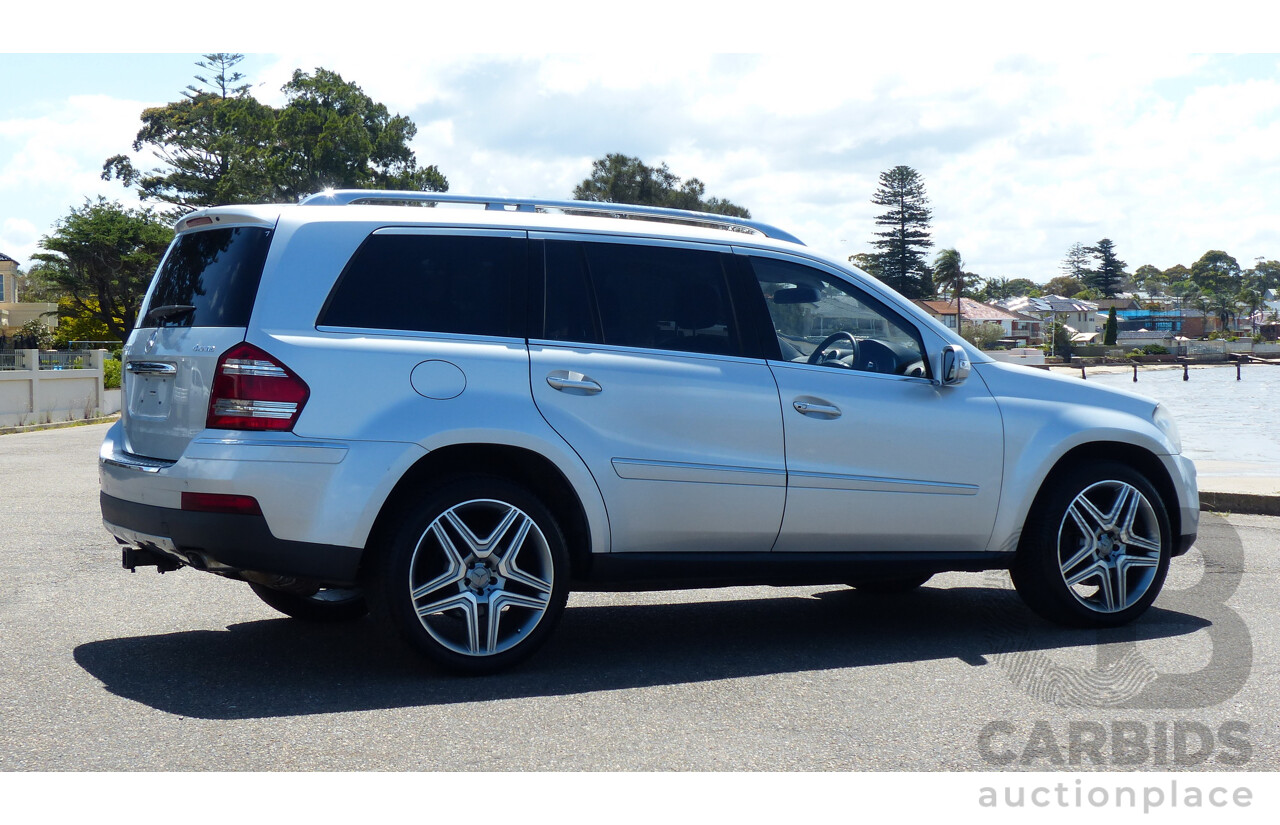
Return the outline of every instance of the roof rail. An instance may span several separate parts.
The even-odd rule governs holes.
[[[789,233],[776,227],[752,220],[717,214],[669,208],[593,201],[532,199],[464,195],[408,190],[327,190],[302,198],[299,205],[346,205],[379,201],[466,204],[484,205],[487,210],[529,212],[557,210],[569,213],[589,213],[593,215],[645,219],[712,227],[734,231],[756,233],[766,237],[803,245],[802,241]]]

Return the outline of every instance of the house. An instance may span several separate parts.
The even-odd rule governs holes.
[[[1001,328],[1001,339],[1022,346],[1036,346],[1043,343],[1042,325],[1037,317],[1010,311],[995,305],[983,303],[969,298],[961,298],[962,322],[973,323],[998,324]],[[956,306],[954,301],[926,301],[916,300],[915,303],[950,329],[956,329]]]
[[[34,319],[40,319],[51,328],[55,328],[57,324],[56,312],[58,304],[42,302],[20,302],[17,283],[17,262],[7,255],[0,253],[0,334],[7,338],[26,323]]]
[[[1097,303],[1054,295],[1038,297],[1021,296],[997,302],[997,306],[1010,311],[1039,318],[1044,323],[1060,322],[1078,332],[1103,332],[1104,319],[1100,324]]]
[[[1115,308],[1118,312],[1124,310],[1142,310],[1142,304],[1135,298],[1131,296],[1119,296],[1114,298],[1103,298],[1093,301],[1097,306],[1097,311],[1099,315],[1106,315],[1111,308]]]

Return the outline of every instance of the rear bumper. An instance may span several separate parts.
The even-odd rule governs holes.
[[[133,502],[100,493],[100,503],[105,527],[123,545],[155,551],[193,567],[223,574],[251,571],[314,579],[327,584],[350,584],[355,582],[362,552],[360,548],[284,540],[273,536],[263,516],[196,512]]]

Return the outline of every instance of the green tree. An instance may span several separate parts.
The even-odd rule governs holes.
[[[170,226],[150,209],[129,209],[100,197],[96,202],[87,202],[58,221],[52,234],[41,238],[41,251],[31,256],[40,269],[41,277],[58,289],[69,301],[74,313],[94,316],[105,325],[112,337],[124,341],[132,330],[150,280],[173,235]]]
[[[1119,290],[1127,274],[1125,271],[1126,263],[1116,256],[1113,242],[1107,238],[1103,238],[1094,246],[1086,248],[1088,252],[1097,258],[1097,268],[1092,270],[1084,278],[1085,285],[1098,290],[1104,297],[1114,297]]]
[[[1280,289],[1280,261],[1272,260],[1264,260],[1260,257],[1253,267],[1248,271],[1253,287],[1260,290],[1275,289]]]
[[[1236,294],[1241,286],[1242,271],[1235,258],[1220,250],[1209,250],[1191,266],[1191,279],[1202,291],[1213,294],[1222,293]]]
[[[1144,264],[1135,270],[1132,277],[1134,285],[1139,289],[1154,295],[1161,294],[1167,286],[1167,281],[1162,272],[1156,267],[1150,264]]]
[[[572,199],[597,202],[653,206],[706,212],[750,219],[750,211],[720,197],[705,198],[705,184],[696,177],[684,181],[671,172],[665,162],[656,167],[647,166],[639,158],[611,152],[604,157],[593,161],[591,175],[574,188]]]
[[[275,145],[270,162],[271,176],[278,197],[290,201],[327,188],[362,188],[425,191],[448,191],[448,182],[436,166],[420,168],[409,145],[418,129],[408,117],[391,114],[385,105],[375,102],[355,84],[346,81],[337,73],[318,67],[311,76],[298,69],[282,88],[289,100],[276,119]]]
[[[860,269],[878,279],[882,278],[882,272],[879,255],[872,253],[856,253],[849,256],[848,260]]]
[[[1104,333],[1104,345],[1113,346],[1117,343],[1118,327],[1116,308],[1113,305],[1109,310]]]
[[[137,186],[140,197],[172,205],[171,215],[217,204],[288,201],[328,187],[446,191],[449,184],[436,166],[420,168],[409,144],[417,132],[410,118],[392,114],[338,74],[318,67],[312,76],[298,70],[283,88],[288,102],[280,111],[254,100],[236,67],[243,55],[217,53],[196,64],[210,76],[196,74],[197,85],[188,86],[181,100],[142,112],[143,127],[132,144],[135,152],[149,146],[162,165],[146,172],[136,169],[125,155],[115,155],[104,163],[102,177]]]
[[[1071,278],[1082,283],[1090,273],[1090,265],[1092,261],[1092,255],[1084,244],[1077,242],[1068,248],[1060,267],[1063,276]]]
[[[1058,295],[1070,298],[1084,289],[1084,283],[1079,279],[1069,275],[1061,275],[1052,279],[1044,286],[1043,293],[1047,295]]]
[[[991,278],[985,282],[981,298],[985,301],[997,301],[1015,297],[1027,296],[1038,297],[1041,293],[1041,287],[1034,282],[1025,278]]]
[[[1236,299],[1238,303],[1247,309],[1250,319],[1253,333],[1257,334],[1257,321],[1256,314],[1259,308],[1265,305],[1263,292],[1257,287],[1246,286],[1239,293]]]
[[[964,295],[965,277],[962,258],[959,252],[953,248],[941,250],[935,258],[932,274],[933,283],[941,298],[943,289],[949,289],[956,304],[958,329],[963,329],[963,306],[960,298]]]
[[[143,125],[132,144],[135,153],[149,147],[162,166],[146,171],[137,170],[126,155],[115,155],[104,162],[102,179],[119,179],[127,186],[137,186],[140,198],[171,204],[170,218],[200,207],[229,203],[269,202],[275,195],[268,168],[269,154],[275,131],[276,110],[251,98],[248,85],[234,85],[244,77],[233,69],[244,56],[218,53],[205,55],[196,65],[207,70],[217,70],[211,79],[197,74],[196,79],[207,88],[188,85],[182,100],[145,110],[141,117]]]
[[[58,325],[54,332],[54,344],[58,349],[68,349],[72,341],[114,341],[113,333],[101,319],[97,302],[92,299],[86,299],[84,303],[88,310],[78,309],[72,298],[65,296],[58,301]]]
[[[1003,327],[998,323],[973,323],[967,322],[962,325],[960,334],[965,340],[983,350],[990,350],[1003,336]]]
[[[927,249],[933,245],[930,235],[931,211],[923,179],[916,170],[903,164],[880,174],[878,190],[873,194],[872,203],[889,209],[875,219],[876,225],[886,229],[875,233],[876,239],[872,244],[878,251],[884,282],[908,298],[924,298],[934,293],[929,267],[924,256]]]

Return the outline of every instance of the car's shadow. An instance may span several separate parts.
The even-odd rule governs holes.
[[[546,646],[532,659],[508,672],[481,678],[456,678],[439,673],[367,620],[339,626],[315,626],[284,618],[243,623],[220,631],[197,631],[96,641],[75,648],[75,660],[115,694],[180,716],[217,719],[257,718],[560,695],[761,675],[954,658],[978,667],[994,655],[1183,636],[1210,624],[1191,615],[1153,608],[1138,622],[1115,631],[1064,630],[1035,618],[1009,589],[975,587],[927,588],[906,595],[874,596],[845,588],[754,600],[719,601],[710,590],[705,600],[690,603],[569,607]]]

